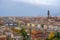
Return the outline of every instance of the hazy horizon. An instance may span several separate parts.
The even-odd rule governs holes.
[[[60,16],[60,4],[59,6],[60,0],[0,0],[0,16],[47,16],[47,12],[49,9],[51,16]]]

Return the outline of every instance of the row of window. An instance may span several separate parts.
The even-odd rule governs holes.
[[[19,24],[13,24],[9,23],[11,24],[4,24],[7,26],[17,26]]]

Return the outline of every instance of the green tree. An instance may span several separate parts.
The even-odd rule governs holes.
[[[44,24],[41,24],[42,29],[44,26]]]
[[[21,30],[21,35],[23,36],[23,40],[27,40],[27,33],[24,28],[22,29]]]
[[[60,39],[60,33],[58,32],[55,33],[55,38],[56,38]]]

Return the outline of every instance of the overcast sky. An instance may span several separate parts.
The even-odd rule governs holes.
[[[47,11],[50,10],[51,15],[54,16],[60,16],[60,0],[0,0],[0,16],[46,16],[47,15]]]

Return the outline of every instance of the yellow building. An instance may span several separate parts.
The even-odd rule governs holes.
[[[27,23],[27,26],[30,26],[30,23]]]
[[[32,23],[32,27],[35,27],[35,24]]]

